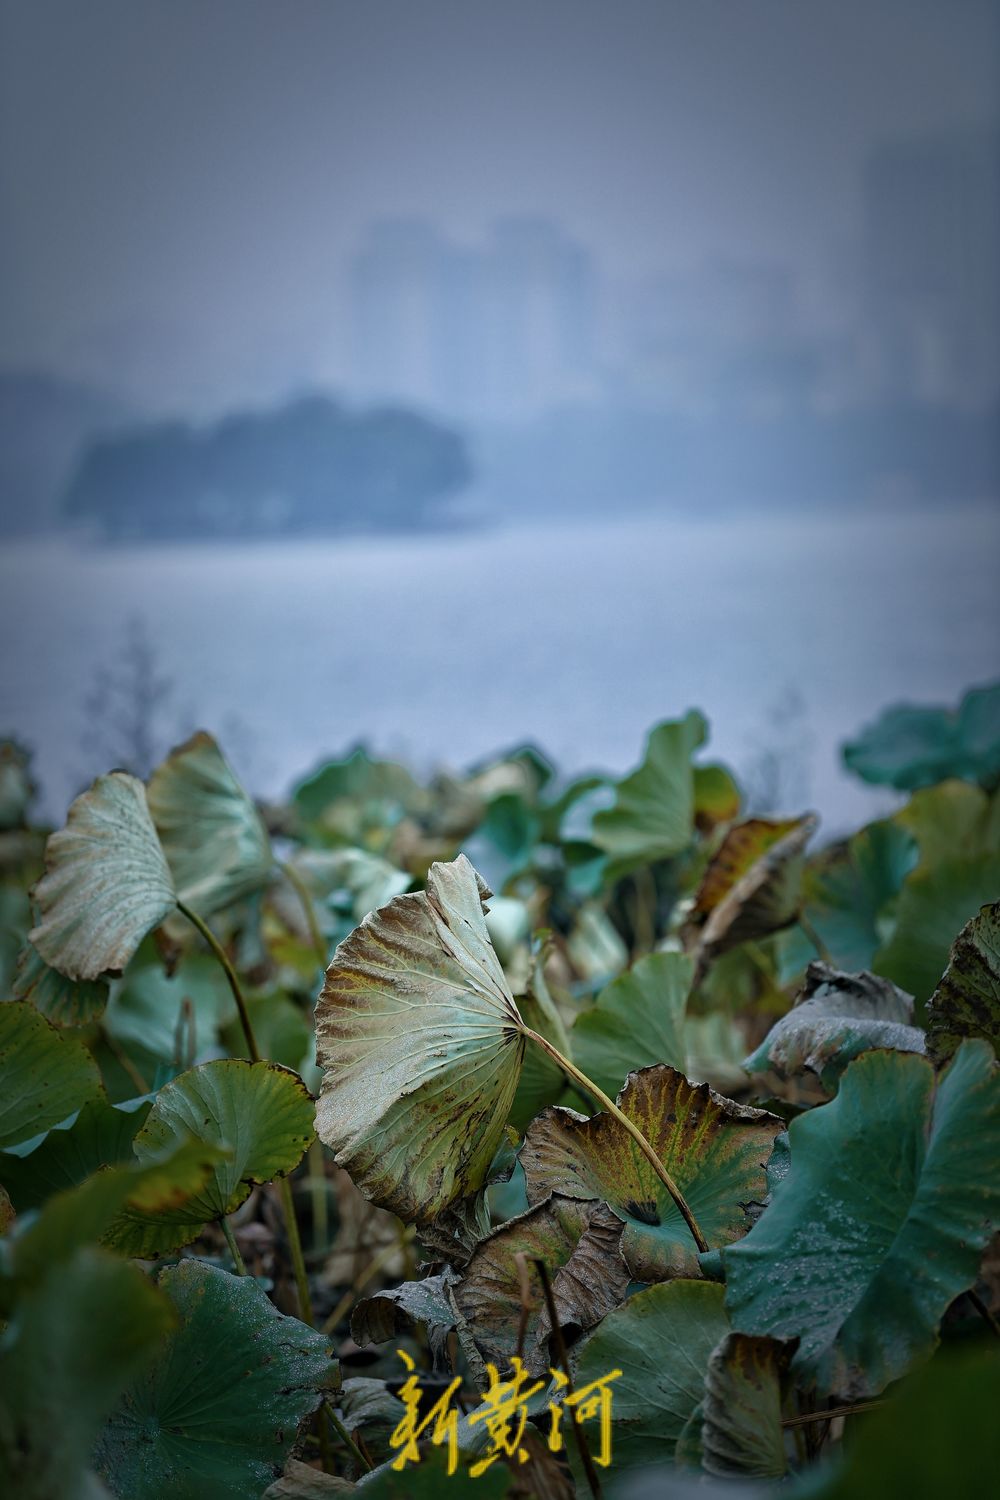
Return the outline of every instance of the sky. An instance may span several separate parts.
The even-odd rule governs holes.
[[[856,234],[859,175],[872,144],[895,136],[997,124],[1000,5],[987,0],[421,0],[0,0],[0,366],[49,368],[129,391],[147,403],[212,408],[308,380],[350,382],[344,300],[345,268],[369,221],[383,215],[421,213],[454,235],[475,238],[506,212],[544,213],[589,245],[609,275],[624,279],[726,253],[790,262],[804,279],[834,277]]]

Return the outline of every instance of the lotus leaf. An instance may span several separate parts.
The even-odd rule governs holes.
[[[176,1311],[178,1324],[148,1372],[132,1383],[101,1435],[94,1460],[99,1473],[115,1494],[133,1500],[255,1500],[279,1474],[295,1441],[299,1423],[317,1407],[335,1371],[325,1337],[306,1325],[277,1311],[252,1278],[235,1276],[189,1259],[160,1273],[156,1284]]]
[[[761,1199],[766,1191],[765,1165],[784,1122],[769,1113],[731,1102],[704,1085],[693,1085],[678,1071],[662,1064],[631,1073],[617,1098],[618,1107],[640,1128],[679,1188],[711,1246],[729,1243],[747,1231],[744,1204]],[[647,1282],[700,1274],[694,1240],[675,1202],[622,1126],[606,1112],[589,1118],[557,1106],[546,1111],[529,1127],[521,1153],[530,1204],[553,1192],[580,1199],[604,1199],[625,1224],[621,1251],[634,1279]]]
[[[685,1072],[687,1059],[684,1031],[684,1013],[694,973],[694,962],[678,952],[665,952],[644,956],[627,972],[606,986],[593,1007],[580,1013],[572,1029],[573,1059],[600,1087],[613,1096],[622,1085],[628,1072],[651,1064],[664,1063]]]
[[[949,965],[929,1003],[927,1016],[928,1048],[936,1060],[949,1059],[964,1038],[983,1037],[1000,1054],[1000,901],[984,907],[962,930],[953,943]]]
[[[371,915],[337,948],[316,1008],[317,1058],[325,1073],[316,1116],[320,1135],[368,1198],[410,1220],[427,1222],[454,1201],[484,1187],[515,1094],[524,1049],[523,1024],[489,940],[484,918],[484,901],[489,893],[464,855],[453,863],[431,865],[425,892],[399,896]]]
[[[797,916],[801,902],[805,849],[819,822],[813,814],[774,823],[756,818],[730,829],[707,871],[695,899],[694,911],[696,944],[701,964],[746,941],[755,941],[790,924]]]
[[[843,747],[844,763],[864,780],[910,791],[957,777],[993,788],[1000,779],[1000,682],[986,688],[969,691],[956,710],[900,706],[888,709],[854,741]]]
[[[133,1160],[132,1141],[151,1108],[151,1100],[137,1099],[122,1105],[112,1105],[103,1094],[85,1103],[70,1124],[54,1127],[28,1154],[0,1153],[0,1181],[7,1190],[18,1213],[39,1206],[54,1194],[79,1184],[103,1167]]]
[[[25,1000],[0,1004],[0,1149],[24,1142],[59,1123],[100,1092],[101,1084],[97,1065],[79,1039],[64,1035]]]
[[[691,711],[682,720],[662,722],[650,732],[642,765],[617,784],[614,806],[594,814],[592,840],[610,857],[617,871],[676,855],[688,845],[694,832],[695,800],[694,773],[690,758],[707,736],[707,722],[699,712]]]
[[[82,1026],[103,1014],[110,989],[106,981],[74,981],[47,965],[30,942],[21,951],[13,983],[13,991],[16,998],[30,1001],[38,1011],[58,1026]]]
[[[709,1358],[701,1414],[701,1464],[708,1473],[721,1477],[778,1478],[785,1474],[787,1466],[782,1419],[782,1394],[793,1347],[772,1339],[728,1332]]]
[[[965,1041],[938,1081],[929,1060],[911,1053],[870,1051],[853,1062],[842,1077],[837,1098],[790,1123],[791,1170],[773,1189],[772,1201],[747,1238],[722,1252],[727,1272],[727,1302],[735,1330],[801,1342],[792,1367],[821,1392],[850,1399],[876,1394],[933,1350],[940,1321],[950,1302],[975,1281],[981,1254],[1000,1213],[1000,1192],[995,1169],[1000,1150],[1000,1077],[986,1042]]]
[[[236,778],[213,737],[202,730],[174,750],[150,777],[147,793],[148,805],[172,874],[179,899],[205,917],[265,887],[274,864],[267,832],[254,804]]]

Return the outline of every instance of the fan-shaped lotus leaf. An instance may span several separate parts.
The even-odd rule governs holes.
[[[683,1074],[667,1066],[653,1066],[631,1073],[617,1099],[618,1106],[638,1126],[680,1189],[710,1245],[717,1246],[738,1238],[749,1227],[743,1205],[763,1199],[767,1189],[765,1166],[784,1123],[768,1112],[733,1103],[704,1085],[692,1085]],[[642,1282],[700,1274],[696,1245],[676,1204],[630,1136],[609,1113],[587,1117],[558,1106],[545,1111],[529,1126],[521,1153],[529,1202],[536,1203],[551,1192],[582,1199],[604,1199],[626,1225],[621,1250],[634,1277]]]
[[[172,752],[152,774],[147,791],[148,804],[171,869],[179,898],[202,915],[209,915],[264,887],[274,864],[269,838],[255,805],[236,778],[213,737],[202,730]]]
[[[235,1276],[191,1259],[161,1272],[155,1285],[173,1304],[179,1322],[149,1370],[132,1383],[98,1443],[94,1464],[115,1495],[135,1500],[250,1500],[277,1478],[296,1439],[299,1423],[317,1407],[336,1370],[324,1336],[296,1319],[281,1315],[252,1278]]]
[[[695,811],[695,786],[691,755],[706,738],[708,724],[701,714],[692,710],[682,720],[662,722],[650,732],[642,765],[618,783],[614,807],[597,813],[593,820],[593,841],[622,869],[675,855],[685,848],[693,835]]]
[[[0,1148],[27,1141],[63,1120],[101,1092],[100,1073],[92,1057],[77,1037],[65,1036],[25,1001],[0,1004]]]
[[[116,771],[101,777],[71,805],[65,827],[50,836],[46,845],[46,872],[32,892],[40,920],[28,937],[44,961],[73,980],[94,980],[106,973],[121,973],[145,935],[175,909],[176,897],[171,873],[151,819],[142,783],[128,773]]]
[[[901,1051],[925,1052],[924,1031],[912,1026],[913,999],[887,980],[865,972],[849,975],[817,961],[808,967],[805,986],[791,1010],[780,1019],[744,1065],[749,1073],[772,1071],[785,1078],[809,1070],[818,1075],[827,1089],[833,1092],[839,1075],[854,1058],[870,1048],[894,1048]]]
[[[186,1072],[160,1089],[148,1118],[133,1142],[136,1156],[142,1162],[154,1160],[189,1137],[226,1151],[225,1159],[217,1160],[202,1188],[173,1209],[149,1216],[130,1208],[116,1226],[112,1243],[125,1254],[138,1255],[161,1253],[191,1240],[204,1223],[230,1214],[247,1198],[252,1183],[266,1182],[295,1168],[313,1138],[311,1097],[298,1075],[274,1063],[227,1059],[205,1063]]]
[[[325,1073],[317,1111],[318,1132],[367,1197],[409,1220],[428,1221],[450,1203],[483,1187],[514,1097],[524,1049],[523,1024],[486,930],[483,902],[490,893],[464,855],[454,862],[431,865],[425,892],[402,895],[370,915],[337,949],[316,1008],[317,1058]]]
[[[949,965],[928,1006],[928,1048],[936,1059],[949,1058],[964,1038],[983,1037],[1000,1053],[1000,901],[981,907],[980,912],[963,929],[954,942]]]
[[[773,1188],[771,1202],[747,1238],[723,1251],[730,1316],[737,1331],[801,1340],[792,1369],[822,1393],[849,1399],[876,1394],[935,1348],[938,1325],[951,1301],[975,1282],[981,1255],[1000,1214],[996,1161],[1000,1158],[1000,1072],[985,1041],[965,1041],[939,1079],[928,1059],[914,1054],[876,1050],[865,1053],[845,1071],[835,1101],[795,1118],[790,1125],[791,1169]]]

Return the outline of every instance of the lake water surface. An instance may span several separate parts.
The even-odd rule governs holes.
[[[650,724],[698,705],[712,720],[711,752],[757,776],[765,753],[780,744],[782,800],[816,806],[830,829],[854,824],[892,803],[886,795],[852,782],[839,769],[837,746],[891,701],[955,701],[965,688],[1000,675],[1000,512],[981,508],[937,516],[683,520],[645,518],[426,537],[128,549],[79,548],[64,540],[7,545],[0,560],[0,617],[5,645],[0,682],[0,728],[34,744],[48,811],[57,816],[84,778],[108,767],[87,762],[84,703],[98,665],[113,662],[126,621],[140,616],[174,690],[159,719],[164,748],[199,722],[219,733],[256,792],[276,795],[327,753],[340,752],[358,739],[424,768],[440,761],[455,767],[530,737],[570,770],[634,765]]]

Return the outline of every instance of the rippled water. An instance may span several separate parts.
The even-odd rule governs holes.
[[[1000,670],[1000,512],[982,509],[937,517],[678,521],[646,518],[569,527],[550,525],[450,536],[115,550],[73,548],[66,541],[8,545],[0,561],[0,608],[5,646],[0,684],[0,733],[10,729],[34,743],[49,810],[56,814],[84,777],[97,771],[81,743],[85,698],[97,665],[114,657],[125,621],[141,615],[175,689],[159,725],[166,743],[200,722],[223,734],[255,791],[275,794],[324,755],[363,737],[384,753],[457,766],[523,738],[534,738],[568,769],[625,768],[637,760],[647,726],[696,704],[711,718],[713,751],[759,777],[762,753],[780,743],[786,752],[779,778],[785,800],[815,805],[832,827],[857,822],[886,805],[886,796],[850,782],[838,769],[837,743],[893,700],[949,701]]]

